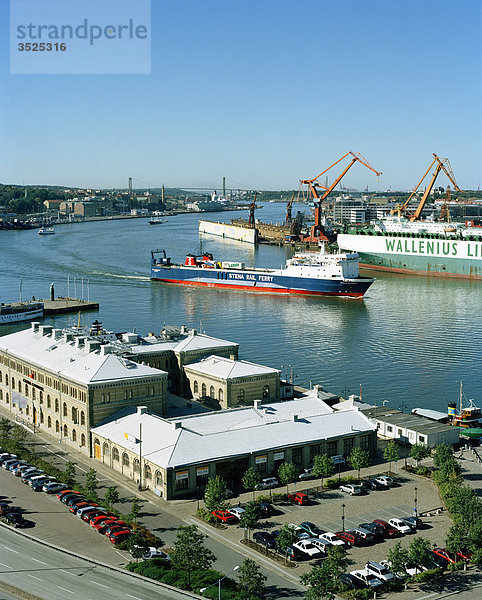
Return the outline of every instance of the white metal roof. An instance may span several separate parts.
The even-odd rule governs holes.
[[[233,360],[223,357],[212,355],[195,363],[192,363],[185,366],[185,370],[216,377],[223,380],[233,379],[243,377],[265,375],[280,373],[280,371],[276,369],[242,360]]]

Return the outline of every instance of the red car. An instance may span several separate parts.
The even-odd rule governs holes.
[[[112,533],[109,537],[109,541],[113,544],[115,545],[120,543],[124,541],[129,538],[132,534],[130,530],[122,529],[120,530]]]
[[[389,524],[389,523],[381,519],[376,519],[372,522],[380,525],[383,529],[384,538],[385,537],[396,537],[400,535],[400,532]]]
[[[109,519],[115,519],[114,515],[107,513],[101,513],[103,514],[93,515],[89,515],[89,524],[93,527],[102,522],[102,523]]]
[[[236,523],[238,519],[233,515],[226,511],[222,510],[214,510],[216,511],[212,511],[212,513],[218,520],[227,524],[231,524]]]
[[[443,559],[448,563],[454,563],[457,561],[457,557],[446,549],[444,548],[433,548],[432,552]]]
[[[305,505],[309,504],[309,497],[304,493],[295,493],[293,494],[288,494],[288,500],[289,500],[300,505]]]
[[[90,503],[84,499],[83,499],[71,504],[69,507],[69,511],[75,514],[76,513],[78,509],[90,506]]]
[[[60,501],[61,499],[61,498],[67,494],[77,493],[73,490],[67,489],[65,490],[63,490],[57,493],[56,496]]]
[[[130,530],[129,526],[123,521],[115,521],[113,522],[107,525],[107,526],[104,532],[104,536],[105,534],[108,538],[113,532],[120,530]]]
[[[95,529],[100,533],[104,534],[105,533],[105,529],[111,525],[112,525],[118,521],[114,518],[102,518],[104,519],[100,519],[93,524],[94,529]]]
[[[81,517],[82,520],[90,523],[91,519],[98,516],[102,516],[102,515],[106,516],[106,512],[104,510],[95,508],[92,511],[84,512]]]
[[[341,531],[339,532],[335,532],[335,534],[338,538],[342,540],[349,546],[361,545],[361,538],[356,533],[345,531]]]
[[[457,557],[465,561],[470,561],[472,554],[473,553],[466,549],[462,549],[462,550],[457,551]]]

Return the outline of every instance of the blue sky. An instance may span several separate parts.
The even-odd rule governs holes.
[[[375,189],[408,189],[416,184],[432,160],[432,153],[449,158],[461,189],[476,189],[481,182],[482,95],[481,90],[481,4],[479,0],[366,1],[284,0],[152,0],[152,69],[150,75],[11,75],[9,59],[9,1],[0,0],[0,88],[0,183],[53,184],[92,187],[126,187],[128,176],[152,186],[219,186],[224,174],[229,186],[262,189],[297,189],[299,179],[315,176],[348,151],[361,152],[383,175],[379,178],[360,165],[355,165],[344,180],[346,186]]]

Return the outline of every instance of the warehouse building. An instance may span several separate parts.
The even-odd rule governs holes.
[[[315,455],[326,453],[330,456],[348,456],[355,446],[367,450],[373,455],[376,447],[375,427],[360,410],[335,411],[324,402],[318,389],[313,389],[298,400],[268,403],[257,400],[250,406],[172,419],[166,419],[153,414],[143,407],[124,409],[91,430],[96,458],[164,498],[172,499],[195,495],[202,490],[210,476],[222,475],[229,487],[238,488],[245,471],[252,465],[263,477],[275,472],[283,461],[293,462],[300,470],[312,466]]]

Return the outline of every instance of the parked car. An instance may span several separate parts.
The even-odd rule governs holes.
[[[383,528],[384,533],[384,537],[395,537],[399,535],[400,535],[400,533],[397,529],[390,525],[389,524],[388,522],[381,519],[376,519],[372,522],[381,525]]]
[[[370,490],[378,490],[382,488],[382,485],[379,483],[374,479],[367,479],[369,480],[364,480],[360,483],[365,489]]]
[[[343,484],[338,488],[342,491],[349,494],[354,495],[358,495],[362,493],[362,488],[360,485],[352,484]]]
[[[357,534],[363,542],[365,544],[369,544],[374,542],[374,535],[370,531],[365,529],[361,527],[357,527],[348,531]]]
[[[38,469],[33,470],[35,471],[29,471],[21,475],[22,482],[28,485],[30,480],[36,477],[41,475],[45,475],[45,471]]]
[[[441,548],[435,547],[437,548],[433,548],[432,552],[436,555],[444,560],[448,563],[453,563],[457,562],[457,557],[446,549],[445,548]]]
[[[449,563],[450,562],[445,559],[446,558],[439,555],[439,554],[432,551],[431,558],[432,562],[436,565],[436,567],[443,569],[446,569]]]
[[[339,575],[339,580],[342,584],[343,588],[350,590],[361,589],[367,586],[359,579],[348,573],[346,573]]]
[[[74,494],[79,493],[75,491],[70,489],[64,489],[66,490],[62,490],[57,493],[56,492],[56,497],[60,500],[65,496],[68,494]]]
[[[294,548],[298,550],[302,555],[307,556],[311,558],[319,556],[322,551],[313,544],[311,539],[303,539],[305,540],[300,540],[292,544]]]
[[[43,491],[44,484],[45,485],[49,483],[54,483],[59,484],[56,480],[51,477],[45,478],[47,477],[43,477],[43,478],[31,481],[30,483],[30,487],[31,487],[33,491]]]
[[[299,550],[292,545],[291,545],[286,548],[287,549],[282,549],[278,546],[276,546],[276,549],[278,553],[282,555],[286,558],[290,560],[295,560],[299,558],[300,554]]]
[[[50,477],[48,477],[44,474],[39,474],[41,475],[36,475],[32,477],[28,480],[28,484],[31,488],[34,484],[41,483],[43,484],[45,482],[54,480],[54,478]]]
[[[423,523],[421,519],[417,517],[411,516],[407,517],[402,517],[401,521],[403,521],[414,530],[419,529],[423,527]]]
[[[28,464],[26,462],[22,461],[23,462],[19,463],[12,468],[11,471],[13,475],[18,476],[24,471],[32,467]]]
[[[161,550],[154,547],[149,547],[148,551],[142,556],[142,560],[160,559],[169,560],[170,560],[170,556]]]
[[[456,555],[458,560],[460,559],[467,562],[471,560],[472,552],[467,549],[462,549],[457,551]]]
[[[257,507],[259,513],[261,517],[269,517],[273,515],[275,511],[274,508],[271,503],[267,502],[262,502],[264,503],[260,503]]]
[[[288,494],[287,499],[288,497],[288,500],[294,503],[301,505],[305,505],[309,504],[310,501],[308,496],[304,493],[297,492],[297,493]]]
[[[367,571],[367,569],[361,569],[350,572],[351,575],[357,578],[364,583],[366,587],[369,587],[373,589],[379,589],[384,583],[373,574]]]
[[[320,540],[333,545],[344,546],[346,545],[344,541],[338,537],[335,533],[331,532],[326,532],[319,536]]]
[[[82,520],[86,522],[89,522],[92,517],[96,516],[107,515],[107,511],[104,509],[98,507],[91,510],[84,509],[77,514],[81,519]]]
[[[405,571],[400,573],[393,573],[394,577],[394,578],[402,580],[404,580],[408,578],[408,576],[414,575],[421,572],[421,568],[420,570],[419,568],[417,572],[413,571],[412,573],[408,573],[408,569],[406,565],[405,567]],[[379,562],[380,566],[384,567],[388,570],[391,571],[392,569],[392,565],[391,561],[385,560],[380,560]]]
[[[393,479],[388,476],[379,476],[375,478],[375,481],[381,485],[382,487],[387,488],[393,486],[394,482]]]
[[[121,531],[126,531],[126,530],[130,531],[130,528],[124,523],[120,521],[116,521],[116,522],[109,524],[106,528],[104,532],[105,537],[109,537],[114,533]]]
[[[67,489],[67,485],[62,483],[56,482],[48,482],[43,485],[42,490],[47,493],[50,494],[56,493]]]
[[[374,538],[382,538],[384,535],[384,530],[382,526],[380,524],[376,523],[363,523],[359,525],[359,527],[369,531],[376,537]]]
[[[214,510],[216,511],[212,511],[212,513],[216,518],[217,520],[227,524],[232,524],[237,522],[237,518],[235,516],[224,510]]]
[[[302,530],[309,534],[310,537],[314,538],[318,538],[325,533],[324,531],[317,526],[311,522],[304,521],[306,522],[302,522],[299,526]]]
[[[361,541],[359,537],[356,533],[345,531],[339,531],[341,532],[336,532],[336,536],[343,541],[349,546],[361,545]]]
[[[99,533],[104,534],[107,528],[114,525],[116,522],[117,524],[117,519],[113,517],[111,518],[107,518],[96,521],[93,525],[94,529],[99,532]]]
[[[239,520],[241,516],[245,511],[246,510],[240,507],[235,507],[228,509],[228,511],[226,511],[235,517]]]
[[[113,544],[115,545],[120,543],[128,539],[132,534],[131,530],[122,529],[119,531],[114,532],[109,535],[109,541]]]
[[[329,547],[333,547],[334,546],[330,543],[326,541],[322,540],[318,538],[309,538],[307,541],[311,542],[315,547],[319,549],[322,554],[326,554]]]
[[[60,501],[68,506],[69,506],[69,503],[73,500],[77,500],[81,498],[85,500],[84,496],[79,492],[71,492],[61,496]]]
[[[257,485],[257,489],[269,489],[274,487],[279,486],[279,481],[274,477],[268,477],[270,478],[265,478],[261,480],[261,482]]]
[[[18,458],[19,457],[15,457],[13,458],[11,457],[4,461],[3,460],[2,466],[5,470],[9,470],[11,466],[15,465],[21,462]]]
[[[379,563],[372,561],[368,561],[365,566],[365,568],[368,572],[373,574],[382,581],[386,582],[394,579],[394,574],[385,566]]]
[[[0,463],[2,466],[3,468],[4,463],[10,460],[12,460],[18,458],[15,454],[5,453],[0,456]]]
[[[28,523],[20,513],[16,512],[10,512],[5,515],[5,518],[6,522],[16,528],[23,528],[28,526]]]
[[[11,510],[11,506],[8,502],[2,501],[0,503],[0,515],[4,515],[5,514]]]
[[[74,514],[76,514],[79,509],[92,505],[86,500],[84,499],[81,500],[76,502],[69,505],[69,511],[73,513]]]
[[[412,533],[413,529],[402,520],[397,518],[391,518],[393,519],[389,519],[388,524],[398,530],[400,533],[405,534]]]
[[[313,478],[313,468],[306,468],[298,475],[298,479],[301,480],[308,480]]]
[[[268,547],[269,548],[274,548],[276,545],[276,541],[274,537],[268,532],[264,531],[257,531],[253,533],[253,540],[257,543]]]

